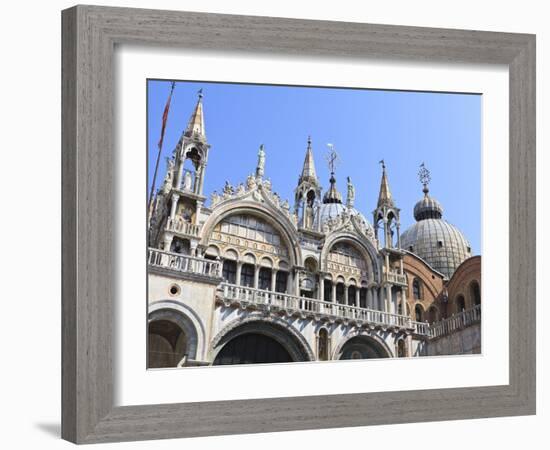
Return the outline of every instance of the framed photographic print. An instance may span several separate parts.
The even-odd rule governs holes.
[[[535,83],[535,38],[530,35],[83,6],[63,11],[63,438],[80,443],[199,436],[527,414],[535,412]]]

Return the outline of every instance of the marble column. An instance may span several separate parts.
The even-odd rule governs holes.
[[[386,295],[385,310],[390,313],[393,312],[392,309],[392,298],[391,285],[387,284],[389,285],[386,285]]]
[[[407,316],[407,305],[406,294],[406,290],[403,286],[401,289],[401,301],[402,315]]]
[[[277,269],[272,269],[271,276],[271,291],[274,292],[276,291],[276,281]]]
[[[319,299],[322,301],[324,301],[324,277],[322,276],[320,276],[319,287]]]
[[[237,261],[236,280],[235,284],[240,286],[241,284],[241,275],[242,263],[241,261]]]
[[[331,301],[334,303],[336,303],[336,283],[333,282],[332,285],[332,294]]]
[[[350,304],[348,303],[349,293],[349,286],[346,284],[344,284],[344,304],[346,305]]]
[[[173,220],[175,216],[176,212],[177,204],[179,199],[179,195],[175,194],[173,194],[172,197],[172,202],[171,207],[170,218]]]
[[[254,268],[254,282],[253,287],[256,289],[258,289],[259,275],[260,267],[259,265],[255,265]]]
[[[375,309],[373,303],[373,297],[372,288],[368,288],[367,291],[367,308],[370,309]]]
[[[355,306],[358,307],[360,306],[360,288],[356,287],[355,296]]]

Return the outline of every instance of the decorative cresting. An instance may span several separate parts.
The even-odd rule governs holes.
[[[332,359],[335,360],[341,359],[344,347],[352,340],[356,338],[364,339],[367,345],[371,345],[381,354],[380,358],[387,358],[394,357],[395,353],[385,341],[375,330],[361,329],[354,329],[341,339],[332,354]]]
[[[235,338],[241,335],[251,333],[257,333],[265,335],[272,338],[281,344],[288,352],[294,361],[314,361],[315,357],[313,351],[304,337],[296,328],[282,319],[272,316],[266,316],[261,313],[251,313],[244,318],[235,319],[223,328],[214,338],[211,343],[210,352],[210,360],[214,361],[216,356],[226,344]]]

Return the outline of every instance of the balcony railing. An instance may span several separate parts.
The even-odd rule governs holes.
[[[200,229],[200,225],[193,224],[180,219],[174,219],[168,218],[166,225],[166,230],[195,237],[198,237]]]
[[[430,337],[435,338],[447,335],[458,330],[462,329],[474,324],[480,323],[481,319],[481,305],[477,305],[470,309],[465,310],[448,318],[432,324],[430,327]]]
[[[149,248],[148,262],[149,266],[172,270],[173,271],[187,273],[209,277],[219,278],[221,276],[220,269],[220,263],[216,261],[179,254]]]
[[[382,326],[393,326],[403,328],[412,328],[412,321],[408,317],[390,313],[347,305],[302,297],[293,296],[288,294],[256,289],[249,287],[235,285],[226,283],[221,283],[220,290],[224,299],[228,301],[233,301],[245,304],[274,307],[279,310],[285,310],[289,312],[297,311],[322,316],[359,321]]]
[[[406,285],[407,283],[406,276],[400,274],[396,272],[385,272],[384,275],[384,281],[397,284]]]

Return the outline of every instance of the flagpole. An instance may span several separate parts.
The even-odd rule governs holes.
[[[158,143],[158,150],[155,167],[154,173],[149,196],[148,207],[148,214],[151,214],[151,209],[153,198],[154,191],[160,158],[162,151],[165,129],[167,118],[172,96],[175,86],[175,82],[171,82],[171,88],[170,93],[165,108],[163,116],[163,121],[161,131],[161,135],[160,139]]]

